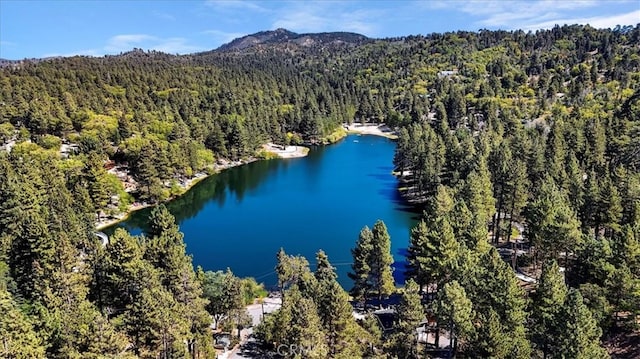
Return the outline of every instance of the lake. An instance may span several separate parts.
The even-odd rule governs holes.
[[[193,256],[193,262],[207,270],[225,270],[228,266],[238,276],[252,276],[270,288],[276,286],[277,280],[274,270],[277,252],[282,246],[288,254],[299,254],[306,257],[315,270],[315,253],[321,248],[327,253],[332,264],[336,267],[340,283],[348,290],[352,286],[347,274],[352,259],[350,249],[354,247],[361,228],[366,225],[371,228],[377,219],[382,219],[388,228],[392,243],[392,251],[396,261],[394,275],[398,283],[402,285],[405,256],[411,227],[416,223],[416,214],[404,203],[397,190],[398,181],[391,173],[395,143],[385,137],[350,135],[334,145],[312,148],[307,157],[302,158],[259,161],[225,170],[202,181],[182,196],[168,203],[167,207],[176,218],[184,235],[188,253]],[[144,230],[150,209],[134,212],[127,220],[105,231],[110,234],[117,227],[124,227],[136,235]]]

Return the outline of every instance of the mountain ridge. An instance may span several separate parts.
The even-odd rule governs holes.
[[[371,39],[361,34],[350,32],[330,32],[308,33],[297,33],[281,28],[273,30],[262,31],[237,38],[213,50],[215,52],[225,52],[246,50],[251,48],[272,45],[284,45],[291,44],[303,47],[310,47],[318,45],[358,45],[371,40]]]

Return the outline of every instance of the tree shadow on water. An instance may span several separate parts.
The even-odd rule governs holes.
[[[393,274],[394,280],[397,285],[404,285],[406,279],[405,274],[407,270],[408,262],[406,261],[407,249],[405,248],[400,248],[397,253],[402,256],[405,260],[394,262],[392,266],[393,268]]]

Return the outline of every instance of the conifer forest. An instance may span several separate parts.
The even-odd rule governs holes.
[[[288,248],[264,256],[277,259],[278,289],[266,288],[283,301],[281,307],[252,329],[259,357],[312,358],[640,358],[640,25],[601,30],[574,24],[535,32],[483,30],[376,39],[349,33],[308,34],[312,42],[287,41],[297,35],[281,29],[261,34],[271,40],[243,47],[235,41],[216,50],[185,55],[139,50],[100,57],[80,56],[6,62],[0,65],[0,358],[216,358],[215,332],[252,326],[244,308],[268,292],[256,279],[236,277],[232,270],[213,272],[194,266],[176,220],[162,203],[183,193],[180,184],[200,173],[213,174],[217,163],[264,157],[261,145],[329,145],[344,134],[344,126],[355,122],[385,124],[397,134],[393,166],[402,198],[420,211],[420,220],[410,233],[405,284],[394,282],[389,234],[383,221],[359,224],[360,234],[331,240],[352,241],[351,288],[342,288],[327,253],[319,251],[314,259],[286,253]],[[105,241],[96,236],[96,221],[125,210],[134,202],[154,205],[146,232],[135,236],[120,228]],[[108,171],[112,167],[126,168],[129,182]]]

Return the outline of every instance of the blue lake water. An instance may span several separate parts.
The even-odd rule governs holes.
[[[377,219],[382,219],[387,226],[391,237],[396,279],[400,285],[403,279],[404,264],[410,229],[416,222],[416,215],[399,197],[396,178],[391,174],[395,143],[383,137],[351,135],[334,145],[312,148],[308,156],[303,158],[260,161],[229,169],[203,180],[181,197],[168,203],[167,207],[175,216],[185,237],[188,252],[193,256],[193,262],[207,270],[223,270],[229,267],[238,276],[252,276],[269,287],[275,286],[277,279],[274,271],[276,254],[281,246],[289,254],[305,255],[314,269],[316,251],[323,249],[337,270],[339,282],[348,290],[352,285],[346,274],[350,270],[351,253],[362,227],[366,225],[371,228]],[[134,212],[125,222],[116,225],[137,234],[144,230],[150,209]],[[112,232],[114,226],[105,232]]]

